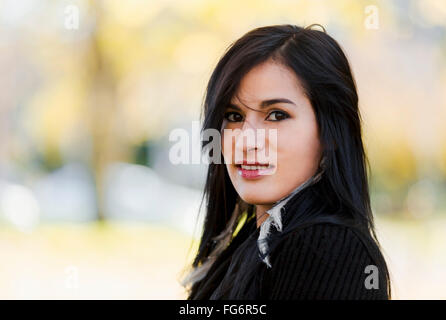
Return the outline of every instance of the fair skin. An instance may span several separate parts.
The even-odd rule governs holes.
[[[242,79],[237,90],[225,112],[225,122],[224,129],[239,129],[242,134],[246,130],[253,130],[266,129],[263,138],[251,141],[240,134],[233,137],[224,130],[222,137],[222,152],[230,179],[240,197],[246,202],[255,205],[258,228],[268,216],[266,211],[272,207],[275,202],[284,197],[316,173],[320,161],[322,149],[320,142],[316,117],[310,102],[306,96],[298,78],[292,70],[270,59],[263,63],[252,68]],[[238,151],[248,163],[258,162],[272,165],[272,169],[254,178],[249,178],[241,175],[240,159],[235,157]],[[288,102],[269,101],[272,104],[261,103],[273,99],[287,99]],[[277,139],[273,139],[274,135],[268,134],[272,129],[277,131]]]

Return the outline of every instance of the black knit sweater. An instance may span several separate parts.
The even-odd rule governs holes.
[[[255,299],[278,299],[282,300],[293,299],[388,299],[386,284],[380,280],[378,289],[366,288],[365,281],[370,274],[366,272],[366,266],[375,264],[360,237],[349,227],[326,223],[319,223],[298,229],[286,235],[279,245],[271,254],[272,268],[262,267],[259,277],[260,284],[255,295]],[[235,250],[246,250],[247,254],[246,259],[253,259],[258,257],[249,256],[249,246],[255,246],[260,229],[251,225],[250,236]],[[230,293],[223,295],[219,291],[222,286],[231,286],[230,280],[235,276],[228,271],[209,299],[233,299]],[[230,258],[226,260],[226,269],[230,271]],[[218,267],[223,267],[224,263]]]

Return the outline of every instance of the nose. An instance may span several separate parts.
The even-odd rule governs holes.
[[[266,143],[265,138],[265,129],[252,124],[252,121],[248,121],[247,118],[244,122],[240,132],[236,139],[236,146],[235,144],[236,153],[237,155],[237,151],[242,154],[245,159],[251,157],[255,158],[255,152],[260,151],[264,149]]]

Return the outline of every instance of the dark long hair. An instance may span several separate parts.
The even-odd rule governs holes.
[[[297,194],[285,205],[286,223],[282,232],[273,234],[270,245],[271,253],[282,237],[296,228],[315,223],[327,222],[350,227],[359,235],[382,274],[380,285],[384,285],[390,298],[390,277],[375,233],[368,186],[369,168],[362,141],[361,123],[356,86],[348,61],[339,44],[323,30],[314,29],[314,25],[304,28],[293,25],[274,25],[253,29],[231,45],[217,64],[208,83],[204,102],[202,131],[209,129],[221,129],[225,110],[244,75],[255,66],[270,59],[282,64],[294,72],[302,84],[315,113],[325,160],[325,171],[320,181]],[[226,260],[245,239],[252,233],[254,206],[243,202],[232,185],[221,154],[219,163],[209,163],[203,199],[206,205],[203,229],[197,253],[191,267],[196,272],[189,280],[191,284],[188,299],[209,299],[227,270]],[[259,258],[244,264],[243,278],[234,279],[232,291],[236,297],[243,298],[244,290],[262,263]],[[210,141],[202,140],[203,151]],[[232,259],[243,259],[235,254]]]

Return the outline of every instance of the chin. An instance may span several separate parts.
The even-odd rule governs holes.
[[[248,191],[240,192],[239,191],[239,195],[242,200],[247,203],[253,205],[264,205],[273,203],[278,200],[274,198],[271,198],[271,194],[267,193],[267,190],[266,192],[264,191],[269,189],[262,188],[262,192],[257,192],[254,190],[247,192]]]

